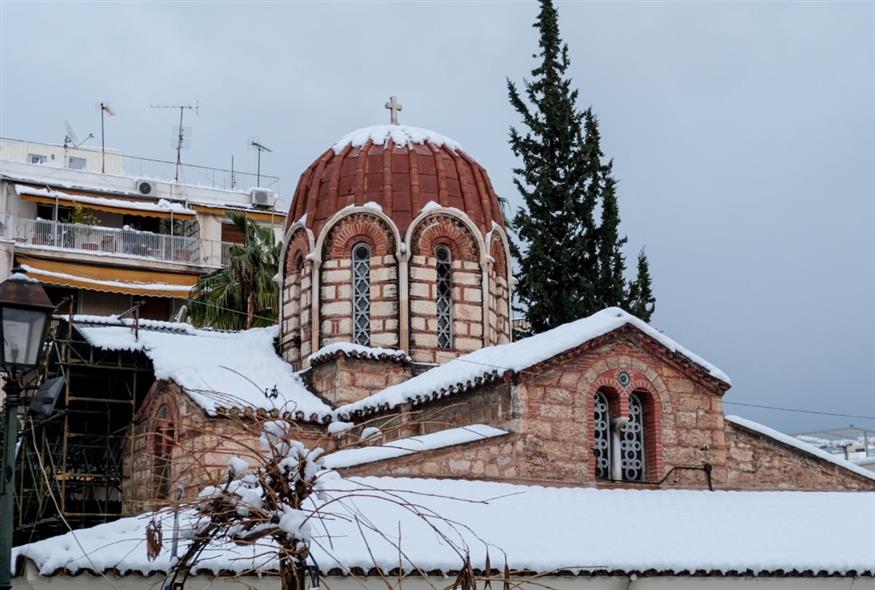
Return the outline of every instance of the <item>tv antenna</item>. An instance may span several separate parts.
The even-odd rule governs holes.
[[[250,144],[257,152],[257,187],[260,187],[260,166],[261,156],[262,152],[267,152],[271,154],[272,150],[255,139],[251,139]]]
[[[99,106],[101,113],[101,151],[102,157],[101,172],[105,174],[105,145],[104,122],[104,115],[107,114],[114,117],[115,113],[107,102],[100,101]]]
[[[183,148],[187,149],[190,144],[191,128],[183,128],[183,122],[184,112],[187,110],[193,111],[196,116],[199,112],[199,100],[196,100],[196,105],[150,105],[150,108],[161,109],[179,109],[179,125],[174,131],[176,146],[176,167],[175,182],[178,183],[180,174],[181,164],[181,151]]]

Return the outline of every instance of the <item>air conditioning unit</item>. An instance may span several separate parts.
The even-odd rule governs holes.
[[[277,194],[270,190],[261,188],[252,188],[250,191],[250,201],[252,205],[259,207],[274,207],[278,197]]]
[[[157,182],[150,180],[140,179],[136,181],[136,189],[139,194],[149,196],[154,196],[157,192]]]

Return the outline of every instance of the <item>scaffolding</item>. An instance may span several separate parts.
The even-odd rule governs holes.
[[[114,520],[125,513],[122,491],[126,468],[131,469],[133,445],[127,443],[136,412],[154,380],[151,362],[143,353],[135,351],[109,351],[92,347],[77,330],[74,316],[53,319],[44,374],[45,378],[63,376],[65,384],[54,412],[48,417],[24,416],[17,463],[17,504],[14,543],[19,544],[37,540],[78,528],[86,527]],[[135,320],[133,330],[139,329]]]

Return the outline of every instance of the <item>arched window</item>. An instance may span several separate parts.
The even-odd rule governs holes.
[[[158,409],[157,418],[155,422],[153,451],[154,455],[153,464],[153,471],[156,499],[165,499],[169,498],[172,461],[172,450],[174,442],[174,432],[169,407],[165,404]]]
[[[645,452],[644,429],[644,406],[640,397],[637,393],[632,393],[629,397],[629,420],[622,432],[622,436],[620,444],[622,477],[626,481],[643,481],[645,476]]]
[[[360,345],[369,346],[370,342],[370,248],[366,243],[360,242],[353,247],[352,254],[353,306],[353,342]]]
[[[298,332],[297,336],[302,342],[303,338],[303,329],[305,322],[306,315],[310,310],[306,308],[304,295],[303,282],[304,260],[303,256],[299,254],[296,259],[294,267],[297,274],[297,284],[298,312],[299,316],[298,321]]]
[[[598,391],[595,396],[594,413],[594,444],[593,448],[595,459],[596,477],[600,479],[611,479],[611,454],[612,440],[611,425],[610,404],[607,395],[602,391]]]
[[[451,296],[452,292],[451,255],[450,249],[444,245],[438,245],[435,251],[436,259],[436,275],[437,335],[438,347],[442,349],[452,349],[452,316],[451,312],[452,306]]]

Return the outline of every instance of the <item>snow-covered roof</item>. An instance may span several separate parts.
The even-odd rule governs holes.
[[[366,398],[337,408],[338,415],[347,416],[357,413],[391,409],[408,402],[412,402],[449,395],[467,390],[480,384],[501,378],[506,372],[517,373],[626,325],[633,326],[671,351],[698,365],[713,378],[731,384],[729,377],[717,367],[686,349],[645,322],[618,308],[612,307],[545,332],[507,344],[487,347],[457,358],[427,371],[404,382],[389,387]]]
[[[326,517],[313,525],[312,555],[324,573],[342,574],[354,568],[388,571],[399,566],[407,572],[428,571],[452,572],[461,568],[458,550],[469,551],[473,567],[483,569],[488,546],[492,567],[502,567],[505,553],[509,568],[537,573],[596,574],[625,573],[731,575],[768,574],[789,575],[875,575],[875,558],[871,546],[871,520],[860,516],[875,514],[875,492],[761,492],[552,488],[491,482],[367,477],[327,481],[325,503],[336,497]],[[154,561],[147,560],[144,533],[149,515],[124,519],[18,547],[13,554],[31,560],[43,575],[113,570],[122,574],[165,572],[171,563],[172,516],[166,513],[163,524],[164,548]],[[199,571],[225,572],[276,571],[276,558],[265,556],[265,545],[245,547],[226,545],[206,549]],[[411,506],[433,515],[426,523],[413,513]],[[403,553],[390,543],[401,530]],[[183,536],[191,524],[185,513],[180,518]],[[440,539],[434,529],[444,532],[450,541]],[[184,551],[188,541],[182,540],[180,552]]]
[[[328,454],[324,458],[324,466],[330,469],[345,468],[390,459],[401,457],[421,452],[440,449],[467,443],[503,436],[509,432],[491,426],[480,424],[472,424],[467,426],[447,429],[429,434],[394,440],[379,446],[373,446],[345,449]]]
[[[830,453],[819,448],[801,441],[797,438],[780,432],[757,422],[737,416],[729,415],[724,418],[729,422],[775,440],[781,443],[853,472],[868,479],[875,480],[875,472],[865,469],[854,463],[845,459],[841,456]]]
[[[336,342],[324,346],[314,353],[309,356],[309,361],[310,365],[320,364],[334,358],[341,356],[348,358],[380,360],[388,360],[400,362],[412,362],[411,357],[403,351],[395,349],[390,349],[378,347],[371,347],[345,342]]]
[[[127,200],[93,196],[80,195],[56,190],[36,188],[25,185],[15,184],[15,190],[17,194],[24,195],[41,196],[51,198],[58,198],[66,201],[88,205],[97,205],[127,209],[189,215],[194,215],[195,211],[186,207],[182,204],[169,201],[165,199],[161,199],[156,202]]]
[[[111,350],[142,351],[152,362],[156,379],[173,380],[208,414],[215,415],[220,409],[260,409],[286,412],[310,420],[320,420],[331,413],[330,407],[309,391],[290,365],[276,354],[273,344],[277,327],[259,328],[237,332],[225,332],[197,329],[188,324],[140,320],[137,340],[130,327],[132,320],[92,316],[74,316],[74,326],[90,345],[102,349]]]
[[[462,149],[459,143],[437,132],[422,128],[403,125],[378,125],[355,130],[347,134],[333,145],[334,152],[339,155],[349,144],[358,149],[370,140],[374,145],[385,145],[391,137],[394,144],[399,146],[406,145],[429,143],[437,147],[445,146],[453,151]]]

